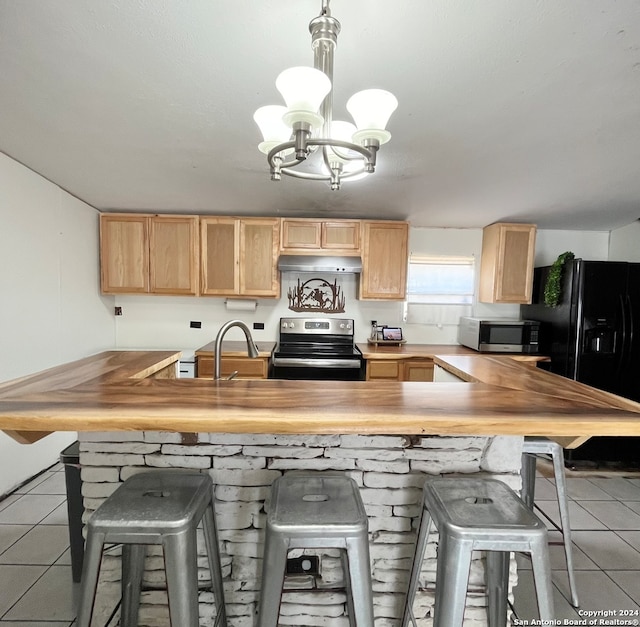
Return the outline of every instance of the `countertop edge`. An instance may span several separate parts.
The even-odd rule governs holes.
[[[640,435],[640,404],[554,375],[506,356],[456,355],[435,355],[433,361],[469,383],[361,382],[286,381],[272,380],[221,381],[163,378],[163,371],[180,358],[180,351],[109,351],[20,379],[0,388],[0,428],[16,439],[34,437],[54,431],[164,430],[178,432],[420,434],[542,435],[584,437],[596,435]]]

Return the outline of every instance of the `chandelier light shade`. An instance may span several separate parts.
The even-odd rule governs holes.
[[[289,111],[306,111],[316,115],[325,97],[331,89],[331,81],[322,71],[308,67],[292,67],[280,73],[276,80],[276,87],[283,97]]]
[[[258,149],[267,155],[272,180],[280,181],[282,174],[308,180],[328,181],[332,190],[339,190],[343,180],[349,179],[356,180],[375,171],[377,152],[381,145],[389,141],[392,135],[385,129],[389,118],[398,105],[397,99],[390,92],[379,89],[368,89],[354,94],[346,104],[356,124],[332,120],[333,103],[332,98],[333,65],[334,51],[341,28],[340,23],[330,15],[329,0],[322,0],[321,14],[312,20],[309,27],[314,55],[314,67],[293,67],[283,71],[277,78],[276,85],[287,106],[270,105],[262,107],[255,112],[254,119],[262,132],[264,141],[259,144]],[[322,162],[303,169],[295,169],[313,153],[321,154]]]
[[[269,105],[259,108],[254,114],[254,120],[260,129],[263,135],[264,141],[260,143],[258,147],[261,152],[268,154],[272,148],[284,142],[288,141],[291,135],[291,129],[283,122],[283,117],[287,112],[287,107],[279,105]]]
[[[386,143],[392,137],[385,128],[391,115],[397,107],[398,102],[394,95],[387,91],[379,89],[370,89],[358,92],[349,99],[346,105],[347,109],[352,116],[358,129],[357,135],[363,139],[378,139],[381,144]]]

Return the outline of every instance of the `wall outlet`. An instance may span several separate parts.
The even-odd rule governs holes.
[[[122,307],[120,306],[115,306],[114,309],[114,315],[117,316],[122,316],[123,314]]]
[[[320,558],[316,555],[303,555],[296,558],[288,558],[286,565],[286,575],[305,575],[320,576]]]
[[[201,321],[190,321],[190,328],[201,328],[202,324]]]
[[[256,330],[264,330],[265,326],[264,323],[258,322],[254,322],[253,325],[253,329]]]

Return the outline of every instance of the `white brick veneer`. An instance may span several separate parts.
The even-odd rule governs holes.
[[[343,471],[357,481],[369,518],[375,618],[375,627],[398,627],[415,541],[415,530],[421,502],[421,487],[427,475],[454,473],[479,473],[496,476],[518,491],[522,437],[305,435],[301,436],[222,434],[186,434],[162,432],[81,433],[80,456],[86,519],[128,476],[152,468],[190,469],[210,473],[216,487],[216,516],[221,544],[226,603],[230,627],[252,627],[260,585],[265,521],[265,502],[273,480],[287,470]],[[283,594],[280,625],[348,627],[343,591],[310,591],[310,583],[304,580],[296,585],[303,589]],[[420,627],[431,626],[437,534],[432,535],[423,568],[423,582],[431,585],[418,594],[414,611]],[[120,563],[117,551],[103,559],[97,609],[108,616],[119,594]],[[485,597],[482,593],[483,569],[481,559],[473,560],[464,626],[486,625]],[[139,625],[152,627],[169,625],[165,591],[158,589],[143,593]],[[343,579],[337,550],[320,551],[322,566],[320,588],[338,584]],[[146,562],[145,584],[162,589],[165,574],[160,549],[153,547]],[[203,625],[216,613],[211,592],[200,592],[200,612]],[[209,577],[201,541],[199,564],[201,581]],[[511,585],[517,577],[512,559]]]

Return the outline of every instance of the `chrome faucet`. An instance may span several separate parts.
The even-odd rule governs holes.
[[[248,355],[251,358],[258,358],[259,352],[248,327],[245,323],[239,320],[231,320],[222,325],[215,339],[214,373],[213,378],[217,380],[221,379],[221,363],[222,341],[228,330],[233,327],[239,327],[244,333],[246,338]],[[238,373],[233,373],[229,378],[233,378]]]

